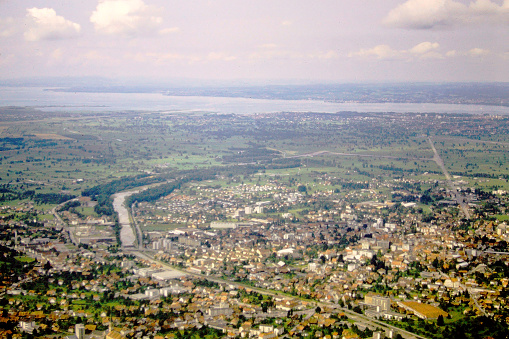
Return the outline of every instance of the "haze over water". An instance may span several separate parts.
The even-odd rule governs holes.
[[[132,111],[171,111],[184,112],[199,111],[219,113],[249,114],[273,112],[306,112],[333,113],[343,111],[370,112],[425,113],[460,113],[505,115],[509,114],[509,107],[480,105],[417,103],[336,103],[313,100],[277,100],[223,97],[169,96],[158,93],[111,93],[57,92],[35,87],[0,87],[0,106],[21,106],[34,107],[47,111],[93,112]]]

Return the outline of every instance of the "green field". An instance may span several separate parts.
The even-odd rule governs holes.
[[[267,175],[291,176],[301,182],[314,181],[313,172],[323,172],[352,181],[385,180],[401,178],[420,180],[444,180],[443,174],[432,159],[433,155],[427,136],[433,136],[435,145],[451,175],[458,175],[470,185],[488,190],[508,189],[509,162],[507,155],[509,148],[508,138],[503,132],[508,130],[509,118],[492,119],[488,116],[464,115],[426,115],[386,113],[374,114],[329,114],[291,113],[248,115],[219,115],[202,113],[168,114],[139,112],[119,113],[66,113],[56,114],[27,110],[27,120],[32,113],[38,118],[29,124],[18,120],[5,109],[6,119],[0,123],[0,138],[2,149],[0,172],[0,185],[7,185],[15,192],[32,190],[36,193],[47,193],[80,195],[83,190],[123,177],[141,174],[158,174],[172,171],[251,163],[256,164],[269,164],[275,161],[294,162],[295,166],[281,170],[268,169],[258,178],[226,178],[218,180],[215,185],[229,185],[248,180],[263,183]],[[335,187],[328,185],[313,185],[312,190],[329,190]],[[46,210],[55,205],[38,205],[39,210]],[[90,209],[84,209],[84,215],[94,215]],[[455,126],[453,135],[448,125]],[[12,193],[4,192],[6,198]]]

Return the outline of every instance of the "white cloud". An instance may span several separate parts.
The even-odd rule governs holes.
[[[236,56],[226,54],[224,53],[211,52],[208,54],[208,58],[209,60],[226,61],[232,61],[238,58],[234,57]]]
[[[186,63],[191,64],[203,61],[203,58],[195,55],[190,55],[175,53],[146,52],[139,52],[135,54],[126,54],[125,58],[136,62],[145,63],[154,63],[160,65],[164,65],[169,63],[173,63],[177,62],[182,63],[182,62]]]
[[[467,52],[467,55],[475,57],[481,57],[486,56],[490,54],[490,51],[485,49],[477,48],[473,48]]]
[[[29,41],[52,40],[69,38],[77,36],[79,33],[81,28],[79,24],[75,23],[57,15],[54,9],[50,8],[35,8],[27,9],[28,27],[27,31],[24,34],[25,39]]]
[[[109,59],[109,57],[100,52],[96,50],[91,50],[89,51],[83,55],[84,59],[88,61],[98,61],[102,62]]]
[[[430,52],[439,48],[439,44],[435,42],[434,43],[428,42],[423,42],[419,44],[410,49],[409,51],[414,54],[425,54]]]
[[[263,44],[257,47],[264,49],[274,49],[278,47],[278,45],[274,43],[266,43],[268,44]]]
[[[6,55],[2,53],[0,53],[0,66],[4,66],[8,65],[15,64],[15,63],[17,59],[15,55],[13,54],[8,54]]]
[[[369,49],[362,49],[357,52],[348,54],[351,57],[357,56],[364,57],[375,57],[379,59],[393,59],[402,57],[402,52],[397,50],[392,49],[389,45],[378,45],[374,47]]]
[[[159,34],[163,35],[167,34],[171,34],[180,32],[180,28],[178,27],[174,27],[170,28],[167,28],[159,30]]]
[[[63,50],[60,48],[56,48],[51,54],[51,58],[58,61],[59,60],[61,60],[63,56]]]
[[[320,52],[315,54],[311,54],[307,56],[310,58],[323,59],[327,60],[328,59],[334,59],[339,57],[338,53],[337,53],[334,51],[331,50],[326,52]]]
[[[408,50],[408,52],[423,59],[439,59],[443,58],[443,55],[436,51],[441,46],[436,42],[423,42],[419,44]]]
[[[484,57],[489,55],[493,55],[503,57],[501,54],[493,54],[489,49],[473,48],[467,51],[462,51],[450,50],[444,53],[439,51],[440,45],[436,42],[422,42],[409,49],[397,50],[387,45],[378,45],[372,48],[362,49],[356,52],[349,53],[348,57],[359,57],[367,59],[392,60],[400,59],[398,60],[413,61],[423,59],[443,59],[446,57]]]
[[[151,33],[158,32],[163,20],[157,13],[157,8],[147,5],[141,0],[101,0],[97,6],[95,11],[91,14],[90,20],[94,25],[97,32],[115,35],[134,35],[142,33]],[[169,29],[163,29],[161,33],[170,33]]]
[[[455,50],[451,50],[447,52],[446,55],[448,57],[455,57],[457,55],[457,51]]]
[[[0,17],[0,37],[9,37],[15,34],[18,30],[15,19],[11,17],[7,17],[9,18],[1,19]]]
[[[387,45],[378,45],[369,49],[362,49],[358,52],[350,53],[348,57],[354,57],[356,56],[366,58],[373,57],[379,59],[404,59],[411,60],[416,58],[423,59],[438,59],[443,58],[442,54],[437,51],[440,46],[437,42],[422,42],[407,50],[397,50]]]
[[[509,0],[505,0],[503,4],[499,5],[491,0],[476,0],[466,5],[461,2],[453,0],[407,0],[406,2],[398,6],[390,11],[383,21],[386,26],[411,29],[429,29],[439,27],[445,27],[457,25],[463,25],[479,23],[502,23],[509,24]]]

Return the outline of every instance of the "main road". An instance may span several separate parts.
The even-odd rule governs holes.
[[[433,161],[434,159],[427,158],[409,157],[404,157],[385,155],[370,154],[354,153],[349,153],[335,152],[324,150],[318,151],[310,153],[302,154],[298,155],[286,156],[286,153],[282,151],[278,151],[282,153],[284,157],[290,159],[295,158],[312,157],[324,155],[347,156],[355,157],[368,158],[380,158],[387,159],[415,161]]]
[[[150,252],[144,249],[142,245],[141,232],[138,225],[135,223],[134,227],[131,227],[128,210],[124,202],[126,197],[138,192],[149,187],[143,187],[136,191],[125,192],[114,195],[114,208],[119,214],[119,221],[122,226],[123,234],[128,238],[120,238],[122,239],[124,250],[136,256],[141,259],[146,260],[163,267],[168,270],[179,271],[186,274],[202,278],[217,283],[227,283],[239,287],[251,289],[265,295],[276,296],[284,295],[278,292],[251,286],[228,280],[213,277],[177,268],[155,259],[149,254]],[[334,308],[340,310],[346,314],[352,319],[372,329],[381,328],[387,331],[392,330],[396,333],[400,333],[404,338],[411,339],[415,338],[422,339],[427,339],[427,338],[399,328],[354,312],[346,308],[342,308],[335,304],[315,301],[315,300],[300,298],[300,300],[304,300],[315,303],[317,306]],[[134,242],[138,236],[138,250],[135,250]],[[129,242],[131,250],[124,244],[125,239]],[[135,235],[133,230],[136,230],[137,235]],[[290,298],[299,299],[294,297]]]
[[[68,232],[70,240],[74,245],[78,245],[78,243],[69,225],[65,222],[64,222],[60,216],[57,211],[59,209],[69,202],[78,200],[78,198],[76,198],[64,202],[58,205],[51,209],[51,212],[60,225]]]
[[[346,314],[351,319],[356,321],[373,330],[381,328],[387,331],[391,330],[395,333],[400,333],[404,338],[411,339],[415,338],[422,339],[427,339],[427,338],[391,325],[387,324],[383,322],[352,311],[346,308],[341,307],[336,304],[325,302],[320,302],[310,299],[292,297],[282,293],[265,289],[227,280],[193,272],[172,266],[155,259],[146,251],[130,251],[129,253],[134,255],[141,259],[149,261],[162,267],[169,270],[179,271],[188,275],[202,278],[212,282],[221,283],[225,283],[243,288],[247,288],[265,295],[292,298],[296,300],[304,300],[308,302],[311,302],[318,306],[331,308],[339,310]]]
[[[446,178],[447,183],[456,200],[464,214],[466,219],[471,219],[470,213],[462,195],[457,190],[448,171],[445,166],[443,161],[436,149],[433,142],[431,137],[429,137],[428,140],[433,151],[434,155],[433,159],[436,163],[441,169],[443,173]]]

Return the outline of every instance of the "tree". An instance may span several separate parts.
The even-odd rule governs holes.
[[[268,307],[267,303],[263,302],[265,303],[262,303],[262,311],[263,313],[267,313],[268,309]]]
[[[320,258],[320,259],[322,262],[322,264],[325,264],[326,260],[326,258],[323,254]]]
[[[315,310],[316,313],[321,313],[321,309],[318,305]]]
[[[437,319],[437,325],[439,326],[443,326],[445,325],[444,320],[444,319],[443,315],[439,315]]]

